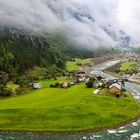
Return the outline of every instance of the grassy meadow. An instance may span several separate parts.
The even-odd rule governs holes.
[[[56,131],[60,132],[73,131],[88,129],[100,128],[109,127],[128,120],[132,118],[140,111],[140,107],[136,101],[130,96],[126,97],[122,97],[118,99],[112,96],[98,95],[93,94],[94,89],[86,88],[84,84],[79,84],[67,89],[55,88],[47,88],[48,83],[44,81],[46,88],[41,89],[33,91],[30,93],[21,96],[13,97],[6,99],[0,99],[0,130],[5,131],[9,130],[14,131],[49,131],[53,132]]]
[[[137,70],[136,67],[136,66],[140,64],[140,62],[134,61],[127,61],[123,62],[116,64],[115,65],[110,67],[105,70],[105,72],[110,74],[116,76],[116,77],[124,75],[124,74],[126,71],[130,71]]]
[[[130,70],[128,71],[135,70],[137,64],[140,64],[140,62],[132,61],[125,61],[127,62],[123,62],[121,65],[120,70],[123,71]]]
[[[73,71],[78,69],[82,66],[76,65],[79,63],[82,65],[86,64],[90,64],[91,62],[91,58],[87,58],[89,59],[75,59],[75,61],[68,61],[66,65],[68,71]]]

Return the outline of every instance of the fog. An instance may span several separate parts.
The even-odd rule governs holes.
[[[140,40],[140,4],[139,0],[85,0],[87,1],[81,0],[22,0],[0,0],[0,24],[3,25],[24,29],[35,33],[42,32],[50,32],[59,30],[65,33],[69,37],[82,46],[89,47],[99,47],[103,46],[105,47],[118,45],[121,41],[120,42],[121,35],[130,37],[131,44],[138,45]]]

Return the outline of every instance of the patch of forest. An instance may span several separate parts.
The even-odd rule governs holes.
[[[39,78],[42,77],[45,79],[55,78],[58,76],[65,75],[66,71],[66,61],[70,61],[74,58],[90,58],[99,56],[104,54],[111,53],[112,53],[116,50],[112,49],[101,49],[103,50],[98,49],[94,50],[82,49],[78,46],[77,46],[65,37],[63,34],[59,33],[48,33],[41,35],[34,35],[25,33],[18,30],[6,28],[2,28],[4,29],[0,29],[0,95],[11,95],[11,93],[7,87],[6,86],[8,81],[12,81],[20,86],[27,85],[35,80],[41,79]],[[37,71],[35,72],[30,72],[32,71]]]

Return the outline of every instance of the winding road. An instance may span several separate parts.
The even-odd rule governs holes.
[[[113,61],[109,61],[96,66],[91,73],[96,75],[105,77],[110,80],[114,79],[118,79],[119,78],[115,77],[103,72],[104,69],[108,69],[107,68],[112,66],[120,62],[120,60],[117,60]],[[140,85],[129,82],[125,82],[125,88],[126,90],[131,92],[133,97],[140,103]]]

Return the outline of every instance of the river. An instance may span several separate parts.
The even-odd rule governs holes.
[[[0,135],[0,140],[140,140],[140,119],[137,121],[124,126],[116,129],[108,130],[95,133],[87,133],[70,135],[66,135],[62,136],[58,135],[37,135],[33,134],[25,135]],[[109,61],[102,64],[98,65],[94,68],[93,69],[92,73],[102,76],[104,76],[109,79],[115,79],[117,78],[103,72],[101,71],[119,62],[121,60],[117,60],[115,61]],[[140,103],[140,85],[131,83],[130,82],[126,82],[125,86],[127,90],[131,92],[134,98]]]

